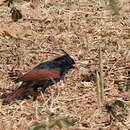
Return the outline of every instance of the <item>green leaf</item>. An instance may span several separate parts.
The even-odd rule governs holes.
[[[119,15],[119,9],[120,11],[119,7],[119,3],[120,4],[119,0],[109,0],[109,5],[113,11],[114,12],[113,15]]]
[[[129,109],[130,107],[130,103],[129,103],[127,104],[126,104]]]
[[[17,20],[22,18],[22,15],[20,11],[14,7],[13,7],[10,12],[12,13],[12,17],[11,15],[13,21],[15,22],[19,21]]]
[[[40,123],[36,122],[30,127],[29,126],[29,130],[42,130],[43,127]]]
[[[116,100],[115,103],[117,105],[120,107],[124,108],[125,106],[124,102],[120,100]]]
[[[72,123],[71,123],[66,119],[60,119],[56,121],[57,126],[61,129],[65,127],[68,127],[72,125]]]

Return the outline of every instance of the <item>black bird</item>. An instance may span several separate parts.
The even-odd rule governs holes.
[[[44,93],[45,89],[53,84],[58,82],[62,79],[63,79],[65,75],[70,69],[74,68],[73,64],[74,65],[75,64],[74,60],[70,57],[70,55],[63,50],[62,50],[65,54],[62,56],[55,59],[51,61],[48,61],[41,63],[31,70],[25,74],[21,77],[15,80],[16,83],[22,81],[23,81],[21,85],[17,88],[8,96],[3,100],[3,104],[5,103],[9,103],[10,101],[15,99],[18,96],[23,94],[30,89],[32,89],[36,92],[39,87],[41,88],[43,93]]]

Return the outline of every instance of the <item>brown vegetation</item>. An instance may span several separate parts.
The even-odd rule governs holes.
[[[124,130],[130,128],[130,113],[129,109],[130,101],[130,19],[129,15],[130,9],[130,4],[129,0],[117,1],[117,3],[113,3],[114,0],[105,1],[95,0],[62,0],[58,1],[52,0],[42,0],[40,1],[35,1],[31,2],[27,1],[14,1],[14,5],[9,6],[8,8],[7,3],[0,2],[0,79],[0,95],[7,93],[9,93],[19,85],[12,82],[8,74],[12,70],[20,74],[24,73],[43,61],[53,59],[62,54],[60,50],[61,48],[68,52],[75,60],[78,68],[69,72],[64,79],[65,80],[47,89],[51,94],[50,98],[40,94],[35,102],[31,99],[27,100],[17,100],[9,105],[2,105],[2,99],[0,99],[0,130],[26,130],[35,122],[41,123],[42,121],[51,122],[52,120],[58,124],[60,120],[65,122],[64,118],[69,120],[71,126],[63,129],[76,130],[74,129],[87,130],[112,130],[117,129]],[[101,47],[102,53],[102,60],[104,76],[104,99],[101,105],[98,104],[97,91],[96,72],[99,71],[99,46]],[[12,22],[10,11],[12,6],[14,6],[21,11],[23,17],[16,22]],[[56,125],[52,125],[53,129],[61,129]]]

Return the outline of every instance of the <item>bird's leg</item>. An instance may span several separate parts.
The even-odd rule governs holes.
[[[49,98],[51,95],[51,93],[47,90],[45,90],[44,93],[43,93],[45,97]]]
[[[35,101],[37,99],[38,93],[36,92],[34,92],[33,97],[33,101]]]
[[[56,81],[52,78],[50,78],[53,83],[56,84]]]
[[[48,98],[51,96],[50,92],[45,88],[49,87],[47,85],[48,81],[45,82],[47,83],[43,84],[45,85],[41,87],[42,89],[41,90],[44,96]]]
[[[52,85],[56,83],[54,80],[54,79],[51,78],[50,80],[46,80],[46,81],[42,87],[41,88],[43,89],[41,89],[44,96],[46,97],[50,97],[51,95],[52,94],[48,91],[47,91],[46,87],[47,88],[50,86],[48,85],[51,81],[52,82],[54,83]]]
[[[38,88],[34,88],[32,91],[33,96],[32,94],[33,98],[33,100],[34,102],[37,98],[38,94]]]
[[[52,97],[54,97],[54,95],[57,95],[58,89],[58,87],[56,87],[57,92],[56,90],[55,93],[51,93],[53,94]],[[57,83],[56,82],[52,77],[51,80],[54,84],[55,85],[57,86]]]

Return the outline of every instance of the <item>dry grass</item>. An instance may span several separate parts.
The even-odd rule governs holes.
[[[128,0],[120,1],[118,9],[120,15],[112,15],[113,11],[108,5],[108,2],[97,0],[68,0],[54,1],[48,0],[42,1],[30,2],[26,2],[22,1],[15,3],[18,9],[20,9],[23,15],[23,18],[17,22],[12,22],[10,15],[10,8],[5,4],[0,6],[0,82],[0,93],[1,95],[6,92],[11,92],[11,90],[15,88],[20,84],[14,84],[10,79],[8,73],[12,68],[19,72],[25,72],[32,68],[36,65],[43,61],[52,59],[63,54],[58,50],[61,48],[67,51],[76,61],[78,68],[69,72],[64,79],[65,80],[47,89],[51,92],[51,96],[48,98],[41,94],[36,101],[31,100],[25,100],[13,102],[11,105],[2,105],[2,98],[0,102],[0,130],[27,130],[30,125],[35,121],[48,120],[49,114],[47,113],[53,113],[56,119],[67,117],[73,122],[73,125],[66,129],[95,130],[109,130],[118,129],[123,130],[127,129],[126,126],[130,128],[130,110],[126,117],[122,117],[122,122],[114,117],[109,113],[106,112],[104,104],[111,103],[118,99],[123,101],[126,103],[130,103],[130,88],[126,92],[126,88],[130,87],[130,14],[129,16],[130,8],[130,4]],[[99,59],[98,54],[99,44],[102,49],[102,60],[104,68],[104,83],[105,87],[104,92],[104,103],[101,108],[98,107],[96,91],[96,71],[98,71],[98,61]],[[57,127],[52,129],[58,129]]]

